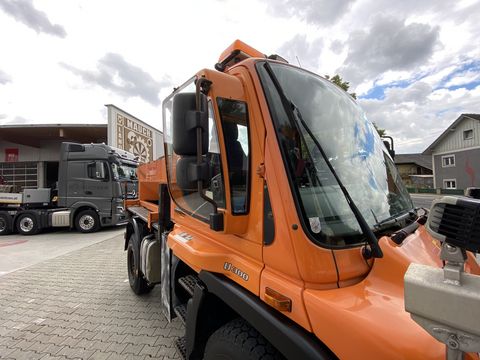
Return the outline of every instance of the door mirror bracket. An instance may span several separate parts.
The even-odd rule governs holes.
[[[203,179],[199,177],[201,172],[206,168],[208,178],[208,164],[206,164],[202,156],[203,134],[201,133],[208,133],[208,103],[207,98],[203,91],[208,91],[211,85],[211,82],[205,78],[198,78],[196,84],[196,106],[195,119],[193,120],[189,117],[187,120],[192,122],[195,121],[197,126],[197,162],[195,170],[197,177],[197,185],[200,196],[206,201],[212,204],[213,208],[213,213],[210,214],[209,221],[210,229],[217,231],[223,231],[224,228],[223,223],[223,213],[218,211],[218,204],[212,199],[207,196],[206,195],[203,188]],[[204,118],[207,121],[200,121]],[[203,124],[207,124],[205,129]]]

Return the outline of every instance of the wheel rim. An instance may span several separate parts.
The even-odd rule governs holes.
[[[0,232],[2,232],[6,230],[7,229],[7,225],[6,220],[2,217],[0,217]]]
[[[86,230],[86,231],[90,230],[94,227],[95,223],[93,216],[89,215],[84,215],[80,217],[79,221],[79,225],[82,230]]]
[[[31,218],[27,217],[24,218],[20,220],[20,229],[24,232],[31,232],[34,226],[34,222]]]

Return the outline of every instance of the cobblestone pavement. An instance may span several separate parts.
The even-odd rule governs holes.
[[[126,265],[126,255],[123,251],[123,236],[119,235],[107,240],[21,270],[0,277],[0,359],[148,359],[152,358],[165,359],[178,358],[173,342],[178,336],[183,334],[183,327],[178,319],[169,324],[160,311],[160,289],[154,289],[149,295],[137,297],[130,289],[127,278]]]

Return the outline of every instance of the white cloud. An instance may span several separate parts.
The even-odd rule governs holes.
[[[2,0],[0,3],[0,8],[7,14],[13,17],[16,21],[20,22],[39,33],[44,33],[64,38],[67,34],[64,28],[60,25],[56,24],[52,24],[45,13],[36,9],[33,5],[32,0]]]
[[[480,100],[480,86],[470,91],[462,88],[455,90],[441,89],[433,90],[428,83],[418,82],[404,88],[397,88],[387,89],[383,100],[364,99],[360,101],[361,106],[366,110],[370,119],[378,124],[380,128],[386,129],[387,133],[395,138],[397,153],[421,152],[429,145],[462,113],[478,113],[478,104]]]
[[[12,81],[11,77],[7,74],[1,70],[0,71],[0,85],[4,85]]]
[[[368,30],[358,30],[351,33],[347,43],[349,50],[347,58],[338,71],[343,74],[352,84],[357,85],[363,82],[377,78],[387,71],[413,70],[418,66],[427,62],[433,53],[438,40],[439,28],[426,24],[416,23],[406,24],[403,20],[391,17],[379,17]]]
[[[159,93],[163,87],[173,87],[167,75],[160,81],[155,80],[152,76],[137,66],[130,64],[119,54],[108,53],[99,60],[97,64],[97,70],[81,70],[68,64],[60,63],[60,65],[69,71],[78,76],[86,83],[90,83],[119,94],[125,97],[133,97],[138,96],[150,104],[155,106],[160,104]]]
[[[323,40],[319,38],[309,41],[305,35],[296,35],[296,36],[282,45],[278,52],[280,54],[291,63],[300,65],[305,68],[316,71],[320,63],[320,55],[323,49]]]
[[[446,87],[457,86],[468,84],[479,80],[480,78],[480,73],[477,71],[467,71],[462,73],[458,74],[449,80],[445,85]]]
[[[97,1],[0,0],[0,33],[11,35],[2,37],[2,56],[0,62],[0,123],[23,121],[34,123],[97,123],[106,121],[104,104],[112,103],[156,127],[160,127],[161,111],[160,101],[171,92],[173,85],[178,86],[202,68],[212,68],[223,50],[237,38],[267,54],[278,53],[297,65],[297,56],[303,67],[324,75],[339,72],[357,94],[368,94],[376,85],[385,88],[384,100],[359,100],[370,118],[395,138],[397,152],[423,150],[462,112],[479,112],[480,88],[468,90],[461,86],[479,79],[479,67],[470,69],[464,65],[480,57],[480,26],[474,14],[480,13],[480,1],[466,1],[409,0],[393,2],[386,0],[280,0],[245,0],[240,7],[235,0],[217,0],[171,2]],[[446,86],[460,86],[459,90],[449,91]]]
[[[328,0],[262,0],[267,3],[270,11],[276,16],[291,17],[297,17],[304,20],[309,23],[321,26],[334,24],[334,23],[348,12],[355,0],[338,0],[334,1]]]

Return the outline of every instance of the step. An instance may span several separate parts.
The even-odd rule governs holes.
[[[184,337],[178,337],[174,342],[176,348],[181,358],[185,360],[187,358],[186,345],[186,338]]]
[[[188,292],[191,297],[193,297],[194,292],[196,284],[200,281],[197,275],[188,275],[186,276],[178,279],[179,284]]]
[[[174,308],[175,315],[176,314],[185,326],[187,313],[187,308],[186,304],[182,304],[177,306]]]
[[[141,206],[132,206],[127,208],[129,212],[140,217],[142,220],[146,221],[148,220],[149,210]]]

